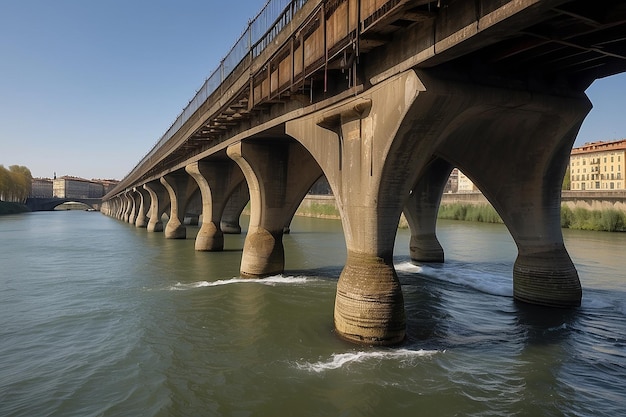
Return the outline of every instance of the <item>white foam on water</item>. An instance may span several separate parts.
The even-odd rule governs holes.
[[[412,262],[407,261],[405,262],[399,263],[394,265],[395,268],[397,272],[416,273],[422,273],[424,268],[423,266],[413,264]]]
[[[461,264],[449,263],[436,267],[425,265],[418,266],[408,262],[403,262],[394,266],[397,271],[409,273],[419,273],[428,277],[472,288],[485,293],[498,296],[513,297],[513,292],[512,277],[501,272],[495,271],[487,271],[474,268],[469,264]]]
[[[420,350],[398,349],[400,350],[378,351],[372,351],[364,352],[364,351],[334,354],[326,361],[297,363],[296,366],[299,369],[311,372],[320,373],[326,371],[338,369],[352,364],[373,361],[394,360],[399,360],[405,365],[413,366],[416,359],[423,358],[427,358],[443,351],[435,350]]]
[[[202,281],[184,284],[179,282],[170,288],[170,290],[186,290],[205,287],[211,287],[234,284],[259,284],[273,286],[279,285],[302,284],[315,280],[311,278],[300,276],[296,277],[292,276],[282,276],[278,275],[264,278],[254,279],[256,278],[234,278],[223,280],[211,281]]]

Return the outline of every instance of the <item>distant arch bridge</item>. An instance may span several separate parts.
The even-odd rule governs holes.
[[[25,205],[32,211],[52,211],[58,206],[65,203],[72,202],[81,203],[95,210],[99,211],[102,203],[102,198],[61,198],[56,197],[52,198],[28,198]]]

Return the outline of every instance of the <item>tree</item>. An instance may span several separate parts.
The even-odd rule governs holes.
[[[12,202],[25,202],[30,193],[32,186],[32,175],[29,169],[24,166],[14,165],[10,166],[8,170],[2,165],[0,165],[0,200]]]
[[[5,167],[2,165],[0,165],[0,201],[8,201],[8,196],[7,194],[10,180],[9,178],[9,174]]]

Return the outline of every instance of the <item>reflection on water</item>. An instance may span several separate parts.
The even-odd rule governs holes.
[[[188,227],[188,240],[169,240],[92,212],[59,212],[0,217],[0,415],[118,416],[325,415],[367,416],[462,415],[531,415],[614,416],[624,414],[623,386],[626,382],[626,331],[625,234],[564,231],[566,244],[579,271],[584,291],[583,307],[574,310],[544,309],[513,301],[511,270],[517,251],[504,226],[441,221],[437,232],[446,252],[446,264],[413,265],[408,256],[409,232],[398,231],[394,262],[403,287],[407,320],[407,342],[396,348],[359,347],[343,341],[334,335],[332,315],[336,284],[346,256],[340,221],[295,218],[285,239],[286,274],[262,280],[242,280],[237,276],[245,235],[226,235],[224,253],[195,252],[192,239],[198,228]]]

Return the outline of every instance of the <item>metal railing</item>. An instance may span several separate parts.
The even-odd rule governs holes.
[[[127,176],[156,153],[159,148],[165,144],[218,88],[224,81],[246,57],[255,58],[269,45],[278,34],[292,19],[308,0],[268,0],[262,10],[249,22],[247,27],[226,56],[221,61],[219,65],[205,81],[202,86],[165,133]]]

